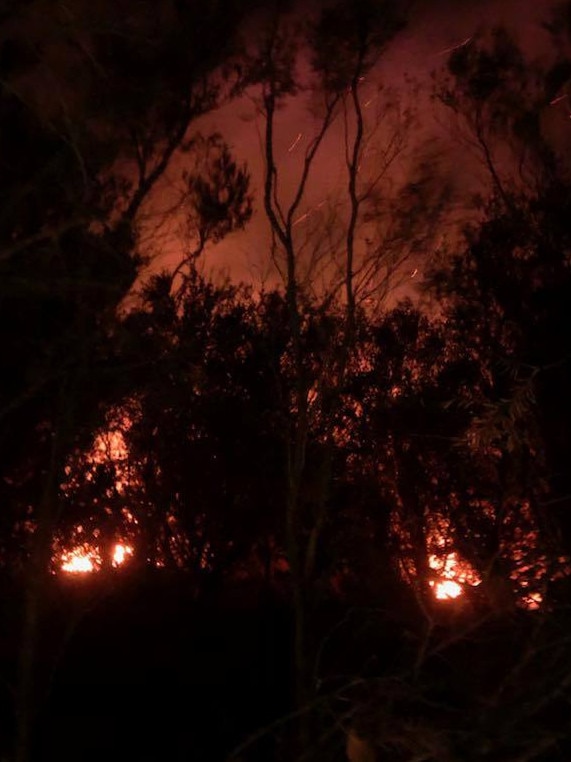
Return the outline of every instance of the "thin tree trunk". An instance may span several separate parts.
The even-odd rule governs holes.
[[[49,685],[42,685],[40,667],[42,622],[44,613],[52,553],[53,536],[61,507],[58,500],[60,465],[75,413],[75,385],[80,381],[78,376],[61,385],[59,407],[53,439],[48,470],[37,513],[36,528],[30,543],[30,554],[24,581],[25,586],[15,692],[15,725],[13,762],[29,762],[33,755],[33,744],[36,725],[41,700],[45,697]]]

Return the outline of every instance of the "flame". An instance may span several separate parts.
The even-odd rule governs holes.
[[[119,543],[115,545],[112,557],[112,565],[115,567],[119,566],[125,562],[125,560],[133,554],[133,547]]]
[[[434,590],[434,594],[437,599],[442,600],[448,600],[458,598],[463,592],[462,586],[457,582],[451,579],[446,579],[436,582],[431,580],[430,585]]]
[[[436,580],[431,580],[429,583],[434,592],[435,597],[439,600],[451,600],[460,597],[464,592],[463,585],[467,584],[474,587],[481,583],[481,579],[473,567],[466,561],[460,558],[454,551],[442,556],[431,554],[428,560],[429,565],[438,575]]]
[[[78,547],[62,555],[61,570],[68,573],[90,573],[96,571],[100,563],[100,558],[96,549],[88,549],[84,547]]]
[[[63,553],[60,558],[61,561],[60,566],[61,571],[74,574],[86,574],[100,571],[102,564],[102,559],[100,551],[98,547],[87,544],[83,544]],[[120,542],[115,544],[111,556],[111,560],[112,566],[116,568],[122,565],[134,552],[133,548],[128,544]]]
[[[450,532],[450,521],[444,517],[435,517],[430,528],[427,540],[428,560],[429,567],[434,573],[433,578],[429,583],[437,600],[450,600],[458,598],[464,594],[466,585],[474,587],[480,584],[482,580],[476,569],[454,549],[453,543]]]
[[[481,578],[473,567],[465,560],[459,557],[458,553],[452,551],[443,556],[436,554],[429,555],[428,561],[430,568],[445,580],[456,580],[462,584],[468,584],[472,586],[476,586],[481,583]]]
[[[526,596],[522,600],[522,605],[527,609],[531,611],[537,610],[541,608],[543,602],[543,598],[542,594],[538,592],[534,592]]]

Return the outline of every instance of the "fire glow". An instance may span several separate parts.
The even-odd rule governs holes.
[[[436,579],[430,580],[429,584],[438,600],[449,600],[459,598],[464,592],[464,585],[477,586],[481,581],[480,577],[469,563],[459,558],[457,552],[448,552],[444,557],[435,553],[430,555],[428,561],[430,568],[436,572]]]
[[[87,548],[83,546],[64,553],[62,557],[61,570],[68,573],[75,574],[91,573],[99,569],[101,563],[101,559],[97,550],[93,548]]]
[[[98,549],[94,547],[85,546],[81,546],[64,553],[61,558],[61,563],[60,567],[61,571],[72,574],[83,574],[92,573],[100,570],[102,563],[102,559]],[[111,563],[114,568],[121,566],[127,559],[133,555],[133,547],[122,543],[118,543],[114,545],[111,557]]]
[[[440,600],[446,600],[458,598],[462,594],[463,590],[462,586],[457,582],[451,579],[445,579],[447,580],[437,581],[431,580],[429,585],[433,588],[435,597]]]
[[[112,558],[112,566],[117,567],[124,563],[133,553],[133,547],[119,543],[115,545]]]

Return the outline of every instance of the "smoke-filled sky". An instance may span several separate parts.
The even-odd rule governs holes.
[[[363,99],[368,109],[369,130],[379,123],[365,162],[373,166],[396,130],[405,139],[384,185],[388,196],[406,179],[419,160],[430,157],[434,164],[435,182],[451,183],[453,213],[456,219],[462,216],[467,194],[476,188],[481,178],[481,167],[454,138],[451,129],[451,115],[431,101],[435,73],[442,69],[452,47],[464,44],[483,27],[504,25],[514,33],[523,50],[533,57],[544,53],[549,42],[547,33],[541,28],[541,21],[549,16],[552,2],[532,0],[422,0],[414,5],[408,24],[389,45],[379,62],[363,84]],[[218,245],[208,249],[203,260],[206,270],[229,275],[234,280],[272,283],[275,276],[269,257],[269,231],[262,207],[263,161],[261,141],[264,125],[250,94],[209,115],[193,128],[204,132],[219,131],[230,145],[238,162],[246,162],[251,173],[255,207],[253,218],[244,232],[234,234]],[[299,209],[299,225],[313,225],[312,231],[318,228],[325,209],[330,217],[343,201],[343,192],[347,182],[343,162],[341,121],[337,122],[322,147],[311,177],[307,200]],[[277,117],[276,155],[281,187],[285,199],[294,186],[305,147],[316,129],[309,112],[307,99],[300,97],[290,101]],[[165,227],[152,246],[156,254],[151,269],[175,266],[180,259],[181,243],[175,225]],[[154,201],[158,210],[172,202],[171,190],[181,169],[174,162]],[[410,274],[421,275],[422,265],[421,261],[411,263]],[[395,108],[388,111],[383,104],[389,99]],[[378,94],[379,83],[384,87],[384,94]]]

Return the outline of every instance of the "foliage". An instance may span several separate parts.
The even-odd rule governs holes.
[[[46,616],[43,592],[48,582],[54,543],[68,507],[64,488],[70,458],[87,447],[95,432],[105,421],[105,410],[120,394],[118,347],[118,309],[134,283],[143,261],[138,239],[141,211],[187,134],[192,120],[218,105],[234,88],[220,67],[229,60],[237,26],[246,7],[239,3],[223,11],[213,2],[199,9],[189,3],[140,3],[134,15],[129,3],[100,3],[87,9],[80,2],[63,5],[31,2],[21,8],[7,5],[1,18],[0,99],[2,158],[0,234],[0,318],[4,371],[0,385],[0,494],[3,506],[0,528],[1,565],[22,584],[21,609],[16,620],[21,629],[13,683],[15,725],[13,758],[22,762],[30,757],[38,698],[46,691],[46,677],[39,668],[50,648],[42,634]],[[220,169],[235,177],[244,219],[248,218],[247,177],[220,146]],[[109,488],[100,469],[90,489],[98,488],[104,501]],[[206,197],[209,187],[195,188],[193,200]],[[227,32],[220,44],[221,28]]]
[[[464,247],[431,271],[427,283],[442,303],[449,333],[463,342],[467,353],[481,365],[481,379],[471,394],[472,423],[466,435],[475,452],[485,453],[495,470],[504,527],[512,510],[514,524],[524,527],[532,514],[530,530],[535,537],[539,556],[547,552],[549,569],[557,568],[560,552],[568,553],[569,532],[565,515],[570,492],[563,462],[569,450],[569,412],[565,390],[568,382],[570,326],[567,305],[570,292],[570,244],[567,225],[569,190],[567,164],[554,161],[555,151],[545,135],[539,131],[524,136],[528,154],[534,157],[533,182],[497,185],[498,173],[492,172],[492,195],[481,222],[467,231]],[[538,127],[540,118],[537,93],[551,76],[548,71],[531,92],[521,54],[503,31],[495,35],[496,45],[491,52],[474,46],[453,55],[450,66],[458,84],[452,106],[466,113],[482,108],[488,109],[485,125],[498,125],[501,139],[517,146],[522,138],[516,119],[524,106],[534,114]],[[494,79],[484,97],[469,84],[480,80],[483,68],[496,73],[505,65],[511,76]],[[492,121],[497,109],[504,109],[507,119]],[[496,143],[486,142],[491,157]]]
[[[445,195],[439,196],[430,219],[428,181],[408,183],[398,195],[398,213],[383,237],[382,224],[389,216],[379,184],[404,143],[386,149],[370,183],[359,173],[368,138],[360,85],[403,22],[392,5],[365,2],[329,4],[315,22],[296,28],[277,6],[267,13],[259,47],[234,68],[233,50],[216,42],[231,37],[246,7],[148,2],[133,16],[122,6],[95,5],[85,18],[72,13],[74,47],[87,77],[83,85],[63,77],[58,97],[42,106],[21,83],[37,78],[43,52],[9,28],[0,59],[0,138],[5,148],[0,186],[0,334],[6,369],[0,382],[1,560],[15,574],[25,572],[24,633],[16,683],[17,762],[29,759],[40,669],[50,667],[48,642],[41,640],[42,590],[55,552],[81,541],[107,549],[120,537],[134,547],[134,571],[180,572],[193,596],[207,598],[247,583],[286,602],[294,652],[296,718],[316,701],[316,723],[298,728],[297,746],[334,717],[344,730],[397,759],[541,759],[566,740],[557,718],[570,681],[565,609],[571,553],[569,506],[571,292],[568,169],[541,130],[540,110],[566,76],[563,59],[545,71],[531,70],[515,43],[500,29],[460,47],[452,55],[440,97],[462,121],[490,176],[490,195],[455,250],[430,270],[424,287],[439,305],[437,314],[426,314],[406,300],[388,308],[381,300],[409,254],[431,239]],[[256,86],[265,123],[263,204],[273,238],[272,256],[284,281],[275,291],[213,282],[199,273],[204,249],[245,226],[254,212],[248,170],[236,162],[221,135],[190,134],[193,121],[248,84]],[[119,311],[143,264],[139,235],[149,200],[176,151],[181,155],[181,202],[189,243],[179,266],[146,279],[133,310]],[[303,254],[314,241],[296,226],[318,150],[336,118],[343,118],[347,178],[344,216],[327,228],[308,265]],[[322,115],[300,161],[301,173],[288,207],[280,196],[274,132],[282,105],[306,87],[296,68],[302,31],[311,47],[311,83],[322,98]],[[393,640],[385,612],[378,639],[399,662],[393,671],[379,667],[379,653],[361,670],[318,672],[345,619],[323,626],[323,610],[338,612],[338,604],[383,606],[398,633]],[[438,569],[453,552],[469,569],[456,609],[434,600]],[[521,162],[501,171],[498,157],[504,149]],[[348,654],[361,655],[355,625]]]

